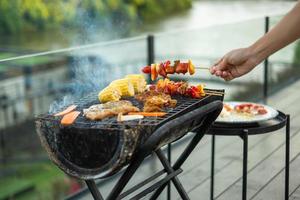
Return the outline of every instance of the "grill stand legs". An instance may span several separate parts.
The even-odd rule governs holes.
[[[171,144],[168,144],[167,152],[168,158],[169,163],[171,164],[171,148],[172,148]],[[172,184],[168,183],[167,194],[167,200],[171,200],[171,185]]]
[[[290,115],[287,115],[286,128],[286,143],[285,158],[285,200],[288,200],[289,198],[289,174],[290,162],[289,164],[290,158]]]
[[[181,155],[179,157],[175,163],[172,168],[175,170],[179,169],[191,153],[197,145],[202,138],[203,138],[204,134],[205,133],[196,133],[192,140]],[[167,185],[168,184],[164,184],[160,187],[159,187],[151,197],[150,200],[154,200],[158,198],[161,193]]]
[[[87,180],[85,181],[87,185],[87,186],[89,189],[92,195],[95,200],[103,200],[103,198],[98,189],[96,184],[94,180]]]
[[[243,141],[243,173],[242,194],[242,200],[246,200],[247,198],[247,172],[248,156],[248,130],[244,130],[243,133],[244,133],[242,137]]]
[[[211,154],[211,177],[210,192],[210,199],[213,200],[214,198],[214,173],[215,157],[215,136],[216,135],[212,134],[212,139]]]
[[[173,173],[174,171],[170,164],[163,154],[163,153],[160,149],[156,151],[156,153],[161,162],[166,170],[168,174]],[[174,177],[172,180],[178,192],[183,200],[189,200],[189,198],[187,194],[182,185],[177,177]]]
[[[285,184],[284,199],[287,200],[289,199],[289,176],[290,162],[289,164],[290,158],[290,115],[287,115],[286,124],[286,143],[285,148],[286,146],[285,153]],[[241,135],[241,139],[243,140],[243,161],[242,192],[242,200],[246,200],[247,198],[247,174],[248,154],[248,130],[245,129],[243,132],[243,135]],[[210,195],[210,199],[213,200],[214,198],[214,175],[215,155],[215,134],[212,134],[212,138],[211,157],[211,176]]]
[[[181,198],[184,200],[188,200],[190,199],[187,194],[182,185],[177,177],[178,174],[182,172],[180,168],[190,154],[199,142],[204,135],[199,133],[194,136],[192,140],[178,159],[172,167],[170,161],[171,157],[171,150],[170,145],[168,151],[168,158],[164,155],[161,149],[156,150],[155,152],[158,157],[164,168],[163,170],[155,174],[144,181],[134,186],[130,189],[122,193],[121,193],[127,184],[143,161],[145,157],[137,155],[133,158],[130,164],[120,178],[115,186],[112,190],[106,200],[114,200],[121,199],[125,197],[139,189],[143,186],[166,173],[169,174],[159,181],[155,183],[130,199],[139,199],[154,191],[156,192],[151,196],[151,200],[157,199],[160,194],[166,186],[170,185],[170,181],[172,181]],[[94,180],[87,180],[86,183],[92,195],[95,200],[102,200],[104,199],[98,189]],[[168,199],[171,199],[171,193],[169,188],[168,193]]]
[[[242,188],[242,200],[246,200],[247,198],[247,173],[248,155],[248,130],[244,130],[243,132],[243,136],[242,134],[241,137],[243,141],[243,168],[242,181],[243,179]],[[214,177],[215,159],[215,134],[212,134],[212,138],[211,155],[211,175],[210,194],[210,199],[213,200],[214,198]]]

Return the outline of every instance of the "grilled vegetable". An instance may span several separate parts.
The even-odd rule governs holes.
[[[80,112],[78,111],[74,111],[72,112],[71,112],[63,116],[63,118],[61,120],[61,124],[64,125],[69,125],[73,124],[77,117],[79,116]]]
[[[137,74],[131,74],[124,77],[126,78],[130,81],[134,88],[134,90],[136,94],[145,91],[146,87],[146,83],[147,84],[145,79],[143,75]]]
[[[188,83],[183,81],[175,82],[170,80],[166,78],[167,79],[161,79],[157,81],[156,85],[152,85],[150,89],[150,90],[160,92],[171,95],[181,95],[188,96],[194,98],[200,98],[204,96],[205,96],[204,85],[191,86],[190,87]]]
[[[98,97],[99,101],[103,103],[111,101],[116,101],[120,100],[121,96],[121,92],[119,88],[118,87],[114,87],[110,86],[112,87],[107,87],[102,90],[98,95]]]
[[[135,120],[142,119],[145,117],[142,115],[122,115],[122,113],[119,113],[117,119],[117,121],[122,122],[122,121],[126,121]]]
[[[121,96],[123,97],[130,96],[134,96],[135,92],[134,94],[134,88],[131,82],[127,79],[120,79],[116,80],[112,82],[111,82],[109,86],[117,88],[121,91]]]
[[[62,116],[69,113],[74,110],[75,110],[77,106],[76,105],[72,105],[68,107],[64,110],[58,113],[54,114],[54,116]]]
[[[195,67],[191,60],[188,60],[188,70],[190,75],[193,75],[195,72]]]
[[[143,73],[147,74],[151,74],[151,66],[145,66],[142,70]]]
[[[156,64],[152,64],[151,67],[151,79],[152,81],[157,80],[155,79],[159,76],[158,75],[156,67]]]
[[[145,117],[161,117],[166,115],[168,113],[162,112],[131,112],[127,114],[130,115],[141,115]]]
[[[191,86],[187,89],[186,93],[188,97],[189,96],[193,98],[200,98],[204,96],[205,96],[204,88],[203,85],[200,85],[196,86]]]

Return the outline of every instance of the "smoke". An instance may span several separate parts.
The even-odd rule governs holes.
[[[98,92],[106,86],[111,82],[111,78],[110,74],[112,74],[112,66],[99,57],[95,56],[87,56],[89,57],[73,55],[69,63],[69,67],[71,79],[70,83],[65,85],[64,87],[66,91],[65,96],[60,99],[53,102],[50,106],[49,113],[55,113],[72,104],[76,101],[88,94],[92,92]],[[97,97],[95,95],[95,100]]]
[[[64,96],[61,100],[55,101],[50,105],[49,112],[50,114],[55,113],[57,113],[62,110],[66,107],[72,104],[73,104],[74,100],[75,99],[71,96],[67,95],[68,96]]]
[[[116,76],[114,75],[116,70],[105,58],[98,53],[101,49],[95,48],[91,49],[72,52],[66,52],[70,57],[68,67],[71,81],[66,86],[66,92],[63,97],[53,102],[50,106],[49,113],[55,113],[72,104],[77,100],[94,91],[99,91],[110,83]],[[84,9],[79,9],[76,14],[76,23],[78,26],[78,34],[72,39],[71,43],[73,46],[83,44],[110,40],[114,38],[124,36],[128,28],[128,23],[121,18],[116,21],[109,17],[102,17],[99,19],[95,20],[96,18]],[[61,30],[64,31],[66,27]]]

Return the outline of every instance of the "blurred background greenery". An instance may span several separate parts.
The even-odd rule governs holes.
[[[50,28],[60,28],[64,26],[68,26],[76,28],[82,25],[77,23],[83,20],[77,21],[78,17],[82,17],[81,14],[84,13],[88,16],[91,23],[96,23],[98,25],[103,25],[103,21],[108,19],[118,25],[118,23],[131,22],[129,23],[134,24],[158,20],[162,17],[190,8],[192,4],[191,0],[125,0],[72,0],[66,1],[54,0],[50,1],[40,0],[28,0],[24,1],[18,0],[0,0],[0,33],[20,34],[20,31],[44,31]]]

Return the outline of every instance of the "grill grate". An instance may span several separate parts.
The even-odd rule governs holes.
[[[91,93],[91,94],[73,103],[78,106],[76,110],[81,111],[81,113],[74,124],[67,127],[94,129],[92,128],[101,129],[124,129],[124,127],[143,126],[156,126],[170,120],[175,118],[179,115],[191,110],[196,105],[201,101],[203,101],[211,95],[207,95],[200,99],[194,99],[186,97],[179,96],[171,97],[177,100],[177,106],[174,108],[168,108],[164,111],[168,114],[162,117],[146,117],[140,120],[127,121],[123,122],[117,122],[116,117],[106,118],[100,121],[92,121],[85,118],[83,114],[82,110],[87,108],[95,104],[99,104],[99,101],[97,99],[97,93]],[[53,121],[59,123],[61,117],[55,117],[49,114],[45,114],[38,117],[38,119],[49,121]],[[135,98],[131,97],[127,98],[123,99],[131,101],[134,106],[136,106],[142,110],[143,104],[138,101]],[[216,91],[215,89],[210,91]]]

